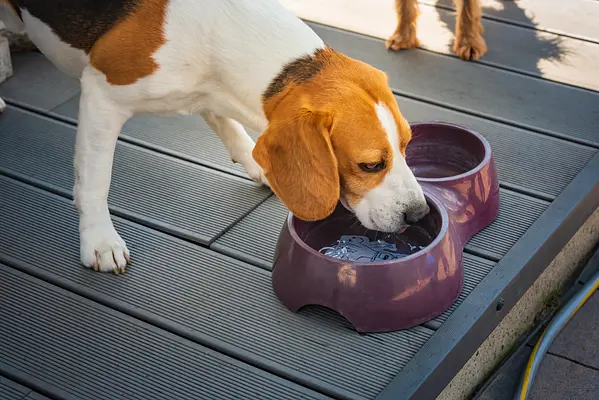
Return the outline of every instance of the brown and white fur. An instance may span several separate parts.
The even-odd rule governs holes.
[[[482,14],[480,0],[453,0],[457,7],[457,20],[453,50],[455,54],[464,60],[478,60],[487,53],[487,45],[482,35],[484,30],[481,20]],[[395,5],[398,23],[395,32],[387,39],[386,44],[388,49],[395,50],[415,48],[419,46],[419,41],[417,35],[417,20],[419,12],[418,0],[395,0]]]
[[[111,222],[107,202],[115,145],[122,126],[131,117],[140,113],[162,113],[201,114],[228,149],[231,159],[242,164],[252,179],[269,185],[290,210],[303,220],[325,219],[341,200],[367,228],[396,232],[421,218],[429,211],[423,193],[405,160],[405,149],[411,137],[410,127],[401,114],[383,72],[328,48],[310,28],[275,0],[61,0],[62,7],[56,7],[57,0],[8,0],[16,30],[23,27],[35,45],[61,70],[80,79],[82,85],[74,165],[75,171],[74,199],[79,214],[81,263],[100,271],[123,272],[130,253]],[[264,132],[255,145],[243,126]]]

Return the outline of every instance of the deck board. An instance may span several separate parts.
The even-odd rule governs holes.
[[[251,399],[255,398],[276,400],[322,399],[326,397],[227,357],[98,304],[53,286],[0,264],[0,355],[0,371],[18,369],[22,378],[30,377],[60,398],[101,399],[146,399],[189,398],[216,399],[226,394],[232,397]],[[243,385],[235,384],[242,381]]]
[[[599,132],[595,128],[599,122],[599,93],[553,83],[494,68],[487,67],[420,50],[396,54],[386,51],[381,40],[344,32],[328,27],[311,23],[311,27],[331,46],[351,56],[371,64],[387,72],[391,85],[398,93],[447,108],[536,131],[599,147]],[[38,74],[44,76],[51,85],[63,75],[47,62],[35,60],[42,75],[30,69],[7,80],[0,88],[0,95],[6,99],[21,103],[32,100],[21,91],[5,89],[11,81],[18,78],[19,85],[26,87],[34,86],[33,80],[41,79]],[[72,80],[65,84],[73,95],[49,109],[58,107],[79,92]],[[37,102],[48,102],[39,100],[46,96],[40,89]],[[17,60],[16,71],[20,70]],[[15,60],[22,59],[18,55]]]
[[[61,282],[71,290],[98,301],[108,302],[111,306],[159,324],[227,354],[249,361],[280,375],[289,376],[311,387],[346,398],[373,398],[401,369],[430,337],[434,331],[421,327],[386,334],[384,343],[379,339],[381,335],[359,335],[339,316],[318,308],[299,314],[292,314],[280,304],[272,291],[269,272],[195,245],[115,217],[115,227],[126,241],[132,253],[133,262],[124,276],[95,273],[80,266],[78,247],[72,245],[78,242],[76,215],[69,200],[0,176],[0,218],[3,228],[0,232],[0,261],[17,264],[51,282]]]
[[[51,400],[51,399],[36,392],[30,392],[23,400]]]
[[[186,162],[143,149],[127,143],[118,142],[115,154],[109,204],[113,211],[165,231],[173,233],[199,243],[209,243],[270,195],[270,191],[248,180],[227,175]],[[75,127],[10,107],[0,119],[0,171],[29,181],[68,196],[72,194]],[[219,203],[219,208],[210,206]]]

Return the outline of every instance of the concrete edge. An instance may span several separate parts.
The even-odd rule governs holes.
[[[474,393],[492,373],[502,360],[512,352],[522,337],[534,327],[537,316],[542,312],[546,298],[556,291],[563,289],[565,284],[583,267],[588,255],[599,241],[599,209],[597,209],[572,238],[510,311],[440,394],[436,400],[471,399]]]

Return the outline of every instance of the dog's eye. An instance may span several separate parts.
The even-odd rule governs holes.
[[[385,163],[386,162],[383,161],[376,163],[360,163],[359,166],[364,172],[369,172],[369,173],[382,171],[385,167]]]

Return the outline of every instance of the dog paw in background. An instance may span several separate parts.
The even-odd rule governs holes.
[[[484,31],[482,23],[482,12],[479,0],[457,0],[458,13],[453,51],[459,57],[464,60],[479,60],[483,55],[487,53],[487,45],[482,35]]]
[[[487,53],[487,48],[485,40],[479,32],[474,34],[463,34],[456,37],[453,48],[454,53],[463,60],[478,60]]]
[[[416,35],[415,34],[407,33],[403,34],[397,30],[392,36],[387,39],[386,44],[387,49],[390,49],[396,51],[403,49],[410,49],[418,47],[420,43]]]
[[[395,32],[386,40],[386,48],[396,51],[403,49],[410,49],[418,47],[420,43],[417,36],[417,21],[419,13],[419,9],[417,0],[395,0],[395,8],[397,15],[397,19],[398,23]]]
[[[479,0],[454,0],[457,7],[457,21],[453,48],[453,52],[459,57],[464,60],[478,60],[487,53],[487,45],[482,35],[484,31],[481,19],[482,17],[482,10]],[[397,26],[395,32],[387,39],[386,44],[387,49],[397,51],[403,49],[409,49],[419,47],[419,41],[417,35],[417,23],[419,12],[418,0],[395,0],[395,9],[397,16]]]

